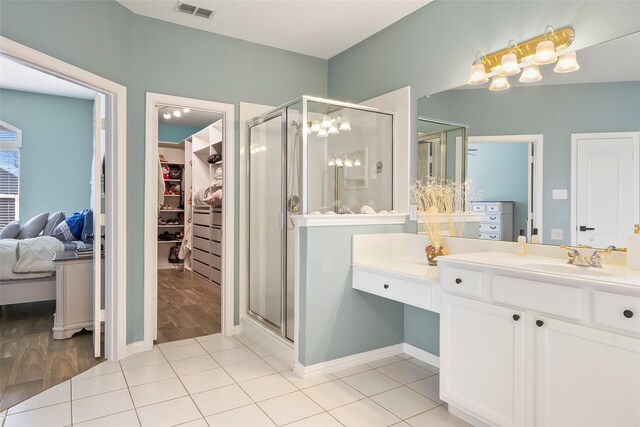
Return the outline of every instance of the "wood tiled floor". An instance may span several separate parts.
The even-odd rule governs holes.
[[[206,284],[191,276],[191,272],[166,269],[158,270],[158,328],[157,343],[162,343],[214,334],[221,331],[221,296],[220,289],[212,284]]]
[[[93,353],[92,332],[83,331],[66,340],[54,340],[52,336],[53,318],[55,310],[55,300],[37,303],[17,304],[0,307],[0,412],[40,392],[64,381],[100,363],[103,359],[94,358]]]

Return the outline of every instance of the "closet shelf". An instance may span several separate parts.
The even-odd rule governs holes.
[[[164,179],[165,182],[179,182],[182,180],[180,179]]]
[[[159,225],[156,227],[161,228],[180,228],[184,226],[184,224],[172,225],[168,225],[164,224],[166,225]]]
[[[166,241],[162,240],[158,240],[158,243],[179,243],[183,241],[181,240],[170,240]]]
[[[180,197],[180,194],[164,194],[164,197]]]
[[[184,166],[184,163],[175,162],[161,161],[160,163],[163,165],[171,165],[180,166]]]
[[[160,209],[157,211],[161,213],[168,212],[184,212],[184,210],[182,209]]]

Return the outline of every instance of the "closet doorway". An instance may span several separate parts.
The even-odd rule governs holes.
[[[147,124],[145,230],[145,346],[224,332],[229,323],[233,332],[233,160],[233,106],[191,99],[154,94],[147,94]],[[232,303],[225,307],[225,297]]]

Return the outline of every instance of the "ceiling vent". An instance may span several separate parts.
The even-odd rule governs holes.
[[[179,12],[208,19],[212,17],[216,12],[213,10],[204,8],[178,1],[175,10]]]

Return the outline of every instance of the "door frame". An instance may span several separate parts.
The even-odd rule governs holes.
[[[632,172],[634,177],[633,184],[633,207],[634,205],[633,220],[634,223],[640,223],[640,132],[604,132],[600,133],[571,133],[571,192],[570,225],[571,245],[576,245],[577,241],[577,168],[578,142],[591,139],[616,138],[631,138],[634,151],[632,164],[633,168]],[[629,229],[629,234],[633,231]]]
[[[126,111],[127,94],[126,87],[4,37],[0,37],[0,53],[29,67],[101,93],[106,97],[106,127],[107,132],[105,156],[107,172],[105,179],[106,192],[105,209],[106,241],[111,243],[105,247],[105,359],[110,360],[119,360],[127,355],[126,317],[127,261],[127,180],[126,171],[127,159],[126,142],[127,120]]]
[[[163,94],[146,92],[145,140],[145,186],[144,223],[144,350],[151,350],[157,331],[157,236],[156,232],[157,204],[157,177],[158,145],[153,133],[155,120],[157,124],[156,104],[163,104],[195,109],[207,110],[224,114],[223,171],[222,262],[221,305],[222,310],[221,323],[221,333],[228,336],[234,335],[235,305],[234,293],[235,289],[235,165],[235,106],[231,104]]]
[[[543,143],[544,139],[542,134],[529,134],[527,135],[508,135],[486,136],[468,136],[467,146],[473,143],[528,143],[533,145],[533,157],[529,154],[528,173],[530,185],[529,192],[529,203],[533,203],[533,211],[529,205],[528,209],[533,217],[533,222],[528,221],[529,234],[533,228],[537,228],[541,241],[544,233],[543,228],[543,200],[544,196],[543,179]]]

